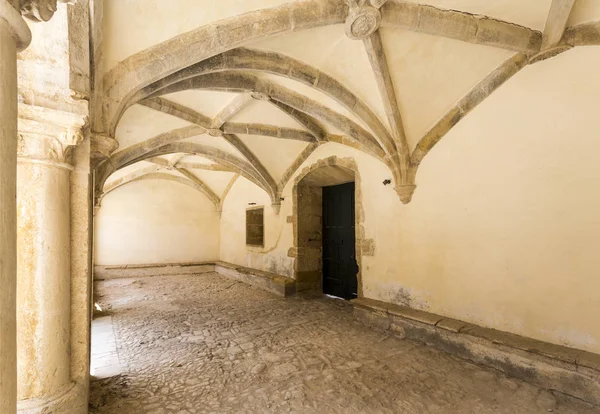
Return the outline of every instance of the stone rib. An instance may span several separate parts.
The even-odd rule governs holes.
[[[188,170],[184,168],[177,168],[176,166],[175,170],[184,176],[195,184],[201,192],[203,192],[213,203],[217,209],[220,204],[220,199],[214,191],[203,181],[198,177]]]
[[[220,199],[219,211],[223,212],[222,211],[225,200],[231,189],[239,177],[239,174],[235,174],[231,179],[227,185]]]
[[[172,84],[201,75],[226,71],[253,71],[269,73],[285,77],[300,82],[325,94],[335,100],[364,122],[376,135],[385,149],[390,153],[395,153],[394,144],[390,135],[386,128],[377,116],[370,110],[368,106],[341,83],[334,78],[315,68],[300,61],[279,53],[243,48],[239,48],[211,58],[173,74],[141,90],[132,100],[134,102],[149,96],[155,92]]]
[[[226,134],[222,137],[228,142],[242,154],[246,159],[256,170],[268,183],[271,188],[276,188],[276,183],[271,175],[258,158],[238,136],[233,134]]]
[[[307,29],[343,23],[349,8],[338,0],[305,0],[307,1],[289,3],[276,7],[247,13],[218,21],[180,35],[133,55],[121,62],[104,77],[104,109],[103,118],[105,131],[113,136],[118,121],[125,109],[129,98],[142,88],[177,71],[210,57],[250,42],[274,35],[279,35]]]
[[[278,195],[281,196],[283,190],[291,178],[302,165],[314,151],[318,148],[320,144],[316,143],[311,143],[299,154],[293,162],[284,173],[281,178],[277,187],[278,191]]]
[[[375,138],[368,132],[351,120],[304,96],[271,82],[247,74],[226,72],[204,75],[189,79],[176,84],[170,85],[155,93],[150,97],[192,89],[201,89],[243,92],[258,92],[270,96],[272,100],[282,103],[292,108],[330,124],[347,134],[349,139],[359,142],[362,146],[364,151],[380,159],[384,157],[385,153]]]
[[[434,125],[424,137],[420,140],[411,156],[411,165],[410,182],[414,182],[414,178],[419,165],[423,159],[428,153],[444,136],[449,130],[453,127],[473,109],[490,95],[494,91],[514,75],[527,64],[527,57],[523,54],[519,53],[504,62],[479,83]]]
[[[145,169],[134,172],[111,183],[105,187],[102,198],[118,188],[130,183],[148,179],[158,179],[176,182],[190,187],[204,194],[214,205],[217,210],[220,204],[220,200],[215,200],[212,194],[205,192],[206,188],[201,186],[189,179],[158,171],[159,167],[155,167],[153,172],[149,169]]]
[[[375,77],[385,110],[392,132],[398,154],[402,180],[405,179],[408,171],[410,152],[400,111],[393,82],[391,76],[385,52],[379,31],[375,31],[372,35],[363,40],[366,51]],[[394,152],[387,152],[393,156]]]
[[[529,54],[534,54],[540,51],[542,39],[541,32],[522,26],[481,15],[477,15],[453,10],[445,10],[433,6],[400,2],[387,2],[381,9],[383,27],[395,27],[422,33],[450,38],[470,43],[491,46]]]

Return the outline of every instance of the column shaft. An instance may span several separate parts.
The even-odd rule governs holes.
[[[17,290],[18,400],[43,399],[57,394],[70,384],[70,285],[71,281],[70,266],[70,166],[55,161],[31,159],[19,156],[17,180],[17,220],[18,224],[17,247]]]
[[[14,413],[16,409],[16,320],[15,316],[16,306],[16,168],[17,146],[17,85],[16,42],[6,21],[0,17],[0,413]]]

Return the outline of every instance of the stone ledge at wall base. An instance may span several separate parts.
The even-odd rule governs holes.
[[[73,382],[62,388],[59,393],[44,399],[22,400],[17,402],[17,414],[51,414],[58,413],[81,414],[88,413],[87,386]]]
[[[213,272],[215,271],[215,262],[191,262],[189,263],[148,264],[116,265],[98,265],[94,266],[94,280],[102,280],[128,278],[158,276],[168,275],[191,274]]]
[[[94,267],[94,280],[102,280],[145,277],[188,274],[198,274],[212,272],[216,272],[223,276],[243,282],[279,296],[287,297],[296,294],[296,281],[291,278],[272,273],[220,261],[214,262],[196,262],[186,263],[152,264],[112,265],[98,265]]]
[[[276,274],[262,271],[241,266],[219,261],[215,262],[215,271],[224,276],[233,279],[238,280],[266,291],[284,297],[293,296],[296,292],[296,283],[294,279]]]
[[[408,339],[424,343],[464,359],[500,370],[506,374],[543,388],[553,390],[582,400],[600,407],[600,355],[588,352],[544,342],[493,329],[485,328],[457,320],[406,307],[364,298],[352,300],[355,316],[364,323]]]

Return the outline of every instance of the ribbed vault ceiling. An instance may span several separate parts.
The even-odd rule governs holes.
[[[120,147],[99,167],[97,181],[105,193],[139,179],[165,179],[191,186],[207,195],[218,207],[234,179],[248,179],[267,192],[277,205],[281,191],[298,166],[319,146],[335,142],[356,148],[387,163],[402,202],[410,201],[418,166],[427,153],[458,121],[519,70],[539,57],[546,58],[580,44],[599,44],[600,1],[592,0],[423,0],[397,1],[333,0],[288,2],[283,0],[205,1],[200,8],[197,1],[147,2],[105,0],[102,30],[102,65],[96,69],[104,78],[104,89],[96,92],[104,110],[95,117],[94,129],[116,138]],[[352,13],[357,15],[355,30],[369,29],[372,20],[360,18],[362,12],[382,15],[382,24],[365,36],[347,33]],[[194,57],[195,46],[209,41],[212,52]],[[280,24],[272,20],[283,19],[281,31],[266,26]],[[295,19],[291,29],[283,29],[287,20]],[[123,16],[137,16],[132,22]]]

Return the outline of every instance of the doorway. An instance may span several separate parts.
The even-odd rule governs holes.
[[[323,276],[322,281],[323,293],[349,300],[356,298],[358,294],[358,283],[357,279],[358,267],[355,254],[356,249],[355,226],[355,185],[353,181],[345,184],[323,187],[322,200],[323,223],[322,250]]]
[[[320,160],[311,166],[304,169],[296,179],[293,189],[293,215],[287,220],[293,224],[294,246],[288,252],[289,256],[295,258],[296,292],[311,292],[330,295],[349,300],[362,296],[361,279],[361,264],[365,243],[364,236],[361,182],[356,163],[351,158],[338,158],[333,156],[326,159]]]

